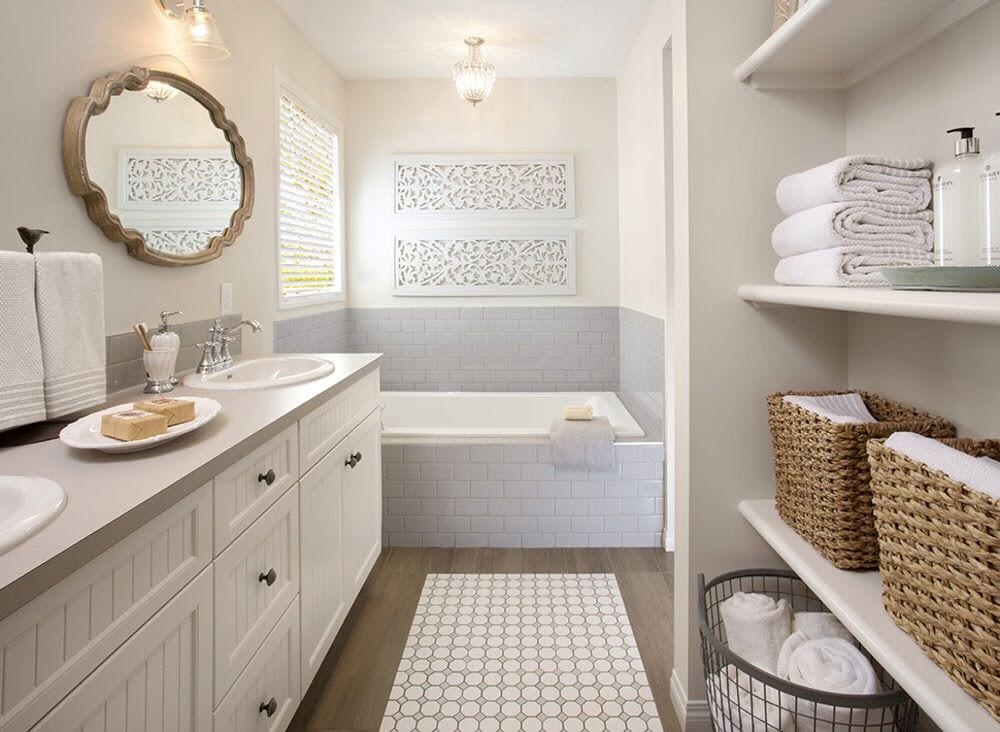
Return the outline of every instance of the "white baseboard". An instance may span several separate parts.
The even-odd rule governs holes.
[[[681,728],[688,732],[712,732],[711,719],[707,700],[688,700],[686,692],[675,669],[671,673],[670,686],[670,699],[678,718]]]
[[[675,552],[675,540],[672,535],[668,535],[664,532],[663,539],[663,546],[666,552]]]

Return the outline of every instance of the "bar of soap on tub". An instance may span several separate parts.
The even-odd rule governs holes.
[[[571,421],[589,421],[593,419],[594,411],[592,406],[588,405],[571,405],[564,408],[564,419]]]
[[[137,402],[133,405],[136,410],[165,415],[168,419],[168,426],[173,426],[195,420],[195,405],[193,401],[169,397],[158,397]]]
[[[116,413],[103,415],[101,419],[101,435],[128,442],[153,437],[167,432],[168,424],[168,419],[165,415],[134,409]]]

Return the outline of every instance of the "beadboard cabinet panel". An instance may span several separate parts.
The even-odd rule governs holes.
[[[185,588],[41,721],[35,729],[39,732],[89,732],[93,730],[155,730],[159,732],[210,732],[212,724],[212,704],[209,680],[212,673],[211,652],[212,610],[212,569],[207,569]]]
[[[381,516],[382,512],[381,481],[381,446],[380,411],[376,410],[346,438],[349,463],[352,457],[358,461],[351,467],[348,463],[343,492],[343,523],[344,580],[349,603],[353,602],[365,581],[381,549]]]
[[[0,728],[7,732],[22,732],[33,725],[105,659],[211,561],[211,486],[207,484],[23,607],[0,622],[0,653],[3,671]]]
[[[305,474],[330,450],[345,438],[352,429],[367,415],[379,406],[380,390],[380,371],[374,370],[299,421],[300,455],[300,471]]]

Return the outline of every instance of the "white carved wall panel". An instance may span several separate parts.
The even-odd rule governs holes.
[[[397,214],[426,218],[477,219],[517,218],[533,219],[571,218],[575,216],[574,165],[573,155],[508,155],[417,155],[397,156],[394,161],[394,209]]]
[[[119,166],[118,205],[120,209],[162,210],[172,208],[180,209],[187,212],[221,210],[230,211],[239,206],[242,189],[241,173],[228,148],[193,150],[167,148],[162,150],[123,148],[119,150]]]
[[[544,233],[418,232],[397,235],[395,242],[395,294],[424,296],[573,295],[576,289],[575,233],[568,231]]]

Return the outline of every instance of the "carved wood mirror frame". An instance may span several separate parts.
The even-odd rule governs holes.
[[[65,171],[71,192],[83,198],[89,216],[110,240],[124,244],[130,255],[148,263],[164,266],[187,266],[205,263],[221,256],[224,247],[230,246],[242,232],[245,222],[251,215],[254,203],[254,174],[252,160],[247,156],[245,143],[234,122],[226,116],[224,106],[200,85],[180,75],[141,67],[134,67],[128,71],[113,73],[92,83],[89,96],[75,98],[69,108],[63,132],[63,154]],[[241,170],[242,186],[240,206],[231,216],[229,226],[219,235],[212,238],[207,248],[192,256],[178,256],[151,249],[140,231],[125,227],[119,217],[110,211],[107,195],[90,177],[87,166],[86,141],[88,125],[91,118],[104,112],[113,98],[125,91],[142,91],[152,81],[164,82],[188,95],[205,107],[213,124],[222,131],[230,146],[234,160]]]

